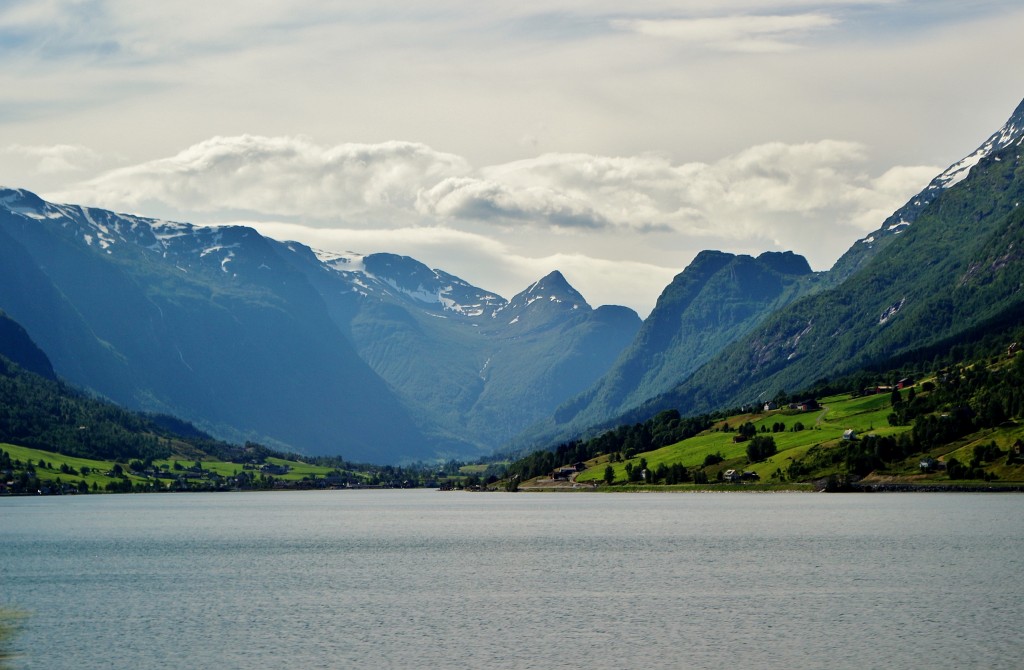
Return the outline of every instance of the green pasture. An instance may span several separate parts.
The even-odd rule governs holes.
[[[731,468],[755,471],[765,483],[778,468],[785,471],[791,461],[802,458],[815,445],[826,447],[838,443],[847,429],[853,429],[859,437],[867,434],[888,435],[906,431],[909,427],[890,427],[887,418],[892,411],[888,393],[855,398],[848,395],[835,396],[822,400],[822,409],[805,412],[786,409],[730,417],[709,430],[686,440],[638,455],[631,460],[612,464],[616,481],[626,480],[625,466],[627,462],[637,467],[641,458],[646,459],[649,471],[663,464],[669,466],[678,462],[691,470],[702,466],[707,455],[717,454],[724,458],[722,462],[706,469],[711,479],[720,471]],[[747,458],[747,442],[734,442],[738,427],[748,421],[754,425],[760,435],[771,435],[779,452],[765,461],[750,464]],[[577,476],[577,482],[603,481],[607,460],[602,459]],[[785,425],[785,431],[772,432],[773,424]],[[793,431],[796,423],[803,424],[803,430]],[[726,425],[730,428],[727,433],[721,429]]]
[[[101,491],[107,483],[123,479],[104,474],[114,468],[116,461],[81,458],[33,448],[0,443],[0,450],[6,451],[12,460],[32,463],[40,480],[53,481],[59,478],[63,483],[76,483],[83,480],[91,489],[94,482]],[[288,481],[298,481],[308,477],[324,478],[333,468],[277,458],[266,458],[267,463],[289,466],[290,471],[283,475],[272,475],[277,479]],[[243,472],[242,464],[227,461],[209,460],[200,460],[200,465],[203,470],[225,477],[231,477]],[[173,457],[166,459],[153,460],[153,468],[177,474],[183,474],[196,463],[195,458]],[[149,477],[129,473],[126,461],[120,463],[127,478],[134,483],[152,481]],[[79,474],[62,473],[60,467],[65,464]],[[81,475],[83,466],[89,469],[89,474]],[[40,460],[53,468],[39,467]],[[253,475],[261,474],[259,470],[248,470]],[[175,461],[181,466],[181,470],[174,470]]]
[[[23,462],[31,462],[35,468],[37,477],[41,480],[54,481],[59,478],[63,483],[76,483],[83,480],[91,488],[94,482],[101,489],[109,482],[121,479],[104,475],[115,466],[115,461],[96,460],[63,455],[53,452],[8,444],[0,444],[0,450],[7,452],[12,460],[19,460]],[[63,463],[80,474],[67,474],[59,471]],[[146,478],[129,475],[129,479],[134,482],[146,481]],[[51,468],[40,468],[37,463],[41,460],[54,467]],[[81,475],[82,467],[87,467],[91,471],[86,475]]]
[[[935,457],[942,457],[948,462],[952,457],[965,464],[971,461],[975,447],[993,442],[1005,453],[1012,448],[1013,444],[1018,440],[1024,440],[1024,425],[1010,425],[1003,427],[979,432],[971,435],[957,444],[953,445],[953,449],[941,454],[931,454]],[[986,470],[997,477],[997,481],[1017,482],[1024,481],[1024,464],[1006,465],[1001,457],[997,462],[985,465]]]

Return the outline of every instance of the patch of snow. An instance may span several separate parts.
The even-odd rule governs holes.
[[[973,153],[953,165],[933,181],[940,188],[947,189],[963,181],[969,174],[971,169],[975,166],[984,158],[1015,143],[1019,144],[1024,142],[1024,129],[1018,127],[1015,121],[1012,119],[995,133]]]
[[[320,262],[331,269],[338,271],[355,272],[365,272],[364,260],[365,256],[351,251],[342,253],[333,252],[317,249],[312,249],[313,253]]]
[[[906,298],[904,296],[899,302],[892,305],[885,310],[881,315],[879,319],[878,325],[884,325],[903,308],[906,302]]]
[[[159,220],[151,223],[150,228],[157,241],[150,247],[154,250],[166,250],[168,242],[181,237],[194,234],[196,228],[189,224]]]
[[[200,257],[202,258],[208,255],[229,249],[228,257],[233,256],[233,252],[229,251],[232,249],[238,248],[240,244],[234,244],[226,246],[222,246],[216,243],[214,246],[208,247],[200,251]]]
[[[417,286],[416,290],[410,290],[399,286],[394,279],[389,278],[384,280],[387,284],[397,291],[417,301],[433,304],[440,303],[441,299],[439,295],[428,290],[421,285]]]
[[[518,322],[520,317],[517,315],[516,317],[512,319],[509,323],[509,325],[512,325]]]

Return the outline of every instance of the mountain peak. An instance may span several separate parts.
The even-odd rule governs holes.
[[[0,186],[0,206],[17,213],[40,215],[46,207],[46,203],[36,194],[24,189],[4,187]]]
[[[834,265],[830,272],[836,282],[840,282],[864,265],[865,262],[913,223],[924,210],[945,191],[963,181],[977,164],[987,157],[1012,145],[1020,145],[1024,140],[1024,100],[1022,100],[1006,122],[973,152],[950,166],[935,178],[921,191],[885,220],[880,228],[855,243]]]
[[[933,180],[927,189],[944,189],[952,187],[966,178],[972,168],[987,156],[1014,144],[1020,144],[1024,138],[1024,100],[1022,100],[1005,124],[988,138],[975,152],[954,164]]]
[[[364,280],[379,282],[386,293],[397,293],[420,306],[438,310],[447,315],[459,315],[472,318],[491,315],[493,311],[505,304],[505,300],[496,294],[476,287],[457,277],[437,269],[432,269],[416,259],[389,253],[375,253],[361,258],[357,263],[344,259],[341,263],[335,262],[330,266],[340,272],[362,273]],[[360,291],[369,289],[369,284],[360,284]]]
[[[553,291],[574,291],[574,290],[559,270],[554,270],[530,286],[526,291],[528,293],[533,293]]]
[[[500,312],[506,311],[514,315],[511,323],[519,322],[520,315],[523,311],[528,309],[532,312],[537,312],[539,307],[543,307],[543,313],[556,313],[582,310],[588,312],[593,310],[580,293],[570,285],[561,272],[555,270],[534,283],[511,299],[505,306],[495,312],[495,316]]]
[[[546,298],[552,302],[571,303],[578,306],[589,306],[581,294],[569,284],[560,271],[554,270],[536,282],[519,295],[531,296],[535,299]]]
[[[791,251],[777,252],[765,251],[757,257],[757,261],[781,274],[794,275],[805,275],[813,272],[805,257]]]

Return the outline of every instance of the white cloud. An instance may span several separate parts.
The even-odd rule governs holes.
[[[750,253],[790,247],[822,269],[938,172],[943,166],[970,152],[1020,100],[1019,46],[1024,10],[1011,1],[909,3],[901,0],[638,0],[627,5],[611,0],[533,0],[497,5],[445,0],[430,3],[299,0],[289,3],[105,0],[11,0],[0,5],[0,90],[0,135],[17,144],[0,150],[0,182],[35,189],[47,198],[206,223],[240,219],[302,223],[311,230],[402,231],[397,237],[368,237],[364,252],[398,250],[416,257],[437,253],[432,263],[476,281],[473,252],[489,239],[505,251],[483,254],[492,268],[503,268],[499,255],[525,260],[507,268],[515,282],[483,285],[519,289],[547,262],[593,264],[610,278],[632,264],[679,271],[703,247]],[[466,235],[461,244],[428,242],[441,231]],[[661,289],[653,284],[628,303],[637,306]],[[57,146],[97,148],[101,156]]]
[[[604,217],[593,209],[587,201],[563,190],[544,187],[517,188],[500,182],[466,177],[445,179],[432,188],[420,192],[417,199],[417,210],[426,215],[488,221],[499,224],[506,222],[546,223],[557,227],[574,228],[602,228],[609,224]]]
[[[575,229],[596,234],[611,228],[634,232],[669,231],[688,236],[741,237],[767,235],[768,216],[813,217],[847,223],[888,202],[893,210],[926,181],[911,183],[920,175],[937,173],[937,168],[895,168],[875,179],[863,171],[867,150],[857,143],[828,140],[798,144],[771,143],[752,147],[712,163],[675,163],[660,154],[617,157],[556,153],[475,170],[465,158],[417,143],[401,142],[323,146],[305,138],[241,136],[210,138],[170,157],[111,171],[58,195],[61,199],[138,212],[155,209],[161,215],[174,212],[222,216],[241,211],[265,218],[288,217],[314,225],[348,225],[394,228],[409,224],[433,225],[460,221],[482,226]]]
[[[79,172],[95,167],[102,161],[102,156],[97,152],[85,146],[64,144],[52,145],[29,145],[13,144],[0,148],[0,157],[4,162],[13,161],[17,163],[17,169],[24,172],[32,172],[45,175],[60,173]]]
[[[292,216],[313,219],[355,216],[366,221],[381,213],[397,218],[412,213],[417,193],[445,177],[466,172],[469,166],[459,156],[438,152],[422,144],[396,141],[373,144],[348,144],[326,147],[300,137],[265,137],[247,136],[216,137],[195,145],[171,157],[111,171],[59,195],[65,198],[133,210],[148,207],[170,208],[182,212],[246,211],[271,216]]]
[[[672,39],[683,43],[728,51],[758,53],[791,51],[798,48],[797,40],[810,32],[834,26],[839,22],[835,17],[820,13],[805,13],[785,15],[742,15],[701,18],[637,19],[613,21],[613,25],[619,29],[655,37]]]
[[[301,224],[302,242],[316,237],[363,252],[390,251],[416,257],[474,281],[487,276],[490,290],[515,291],[536,278],[525,270],[567,269],[540,264],[551,262],[573,263],[585,282],[603,292],[596,302],[622,301],[642,311],[664,287],[652,284],[682,269],[697,252],[708,247],[752,254],[771,249],[791,249],[807,256],[815,268],[828,267],[853,241],[875,227],[940,170],[934,167],[894,167],[879,175],[869,174],[867,149],[858,143],[832,140],[794,144],[775,142],[754,146],[710,163],[677,163],[659,153],[616,157],[585,154],[550,154],[476,169],[467,159],[417,143],[395,142],[325,146],[306,138],[243,136],[211,138],[167,158],[111,171],[49,198],[148,215],[212,223],[238,219]],[[624,300],[622,286],[637,287],[636,274],[650,270],[646,289]]]

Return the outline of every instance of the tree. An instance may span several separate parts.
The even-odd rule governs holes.
[[[723,461],[724,459],[720,452],[717,452],[713,454],[710,453],[705,456],[703,463],[703,467],[706,467],[717,464]]]
[[[743,437],[748,439],[753,437],[757,432],[757,430],[753,423],[748,421],[741,425],[738,430],[739,435]]]
[[[778,452],[773,436],[765,435],[756,435],[750,442],[747,447],[747,453],[748,459],[752,462],[762,461]]]
[[[609,485],[613,484],[615,477],[614,469],[611,465],[607,465],[604,471],[604,482]]]

